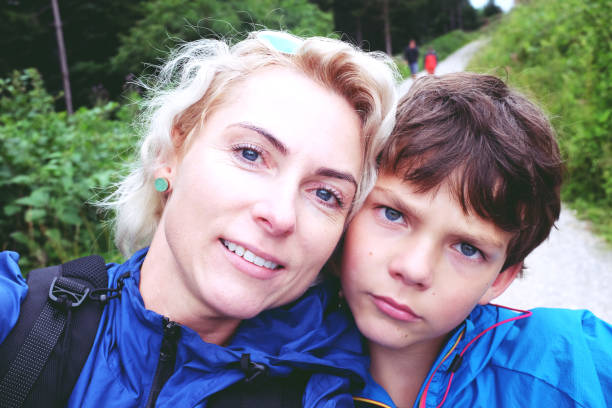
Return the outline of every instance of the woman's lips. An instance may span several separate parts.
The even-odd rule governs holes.
[[[390,317],[394,319],[406,322],[414,322],[422,319],[421,317],[415,314],[409,307],[400,304],[396,302],[392,299],[387,297],[372,295],[373,302],[380,311]]]
[[[237,253],[235,252],[236,248],[234,246],[234,251],[231,250],[224,240],[219,240],[225,255],[232,265],[241,272],[259,280],[266,280],[271,279],[277,276],[285,270],[285,267],[264,259],[261,262],[255,259],[260,257],[252,253],[252,257],[246,253],[251,252],[242,247]],[[268,265],[264,266],[267,261]],[[246,259],[244,255],[247,255]]]

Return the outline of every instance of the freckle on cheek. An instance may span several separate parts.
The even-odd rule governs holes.
[[[370,251],[368,255],[371,256],[373,255],[373,252]]]

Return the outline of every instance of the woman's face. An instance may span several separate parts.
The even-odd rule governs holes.
[[[304,293],[332,252],[342,232],[362,171],[361,125],[358,116],[344,98],[322,87],[302,74],[285,68],[272,68],[254,74],[230,93],[223,104],[208,117],[184,155],[170,158],[156,175],[169,177],[171,189],[151,250],[159,251],[168,262],[164,266],[180,283],[182,302],[197,306],[203,316],[242,319],[249,318],[266,309],[286,304]]]

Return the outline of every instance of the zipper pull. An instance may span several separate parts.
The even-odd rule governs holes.
[[[160,360],[163,361],[175,360],[178,340],[180,336],[180,325],[170,320],[165,316],[163,319],[163,337],[160,352]]]
[[[178,344],[178,340],[180,336],[180,325],[170,320],[164,316],[162,320],[163,330],[163,336],[160,351],[159,359],[154,377],[152,386],[147,400],[146,407],[151,408],[155,407],[157,399],[163,387],[174,371],[176,360],[176,353]]]

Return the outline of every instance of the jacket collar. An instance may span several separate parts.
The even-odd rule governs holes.
[[[324,381],[336,382],[338,386],[347,387],[348,381],[343,377],[348,377],[357,382],[363,382],[367,374],[368,360],[364,355],[359,334],[344,312],[336,309],[334,300],[337,290],[337,283],[327,282],[309,289],[305,295],[289,305],[267,311],[242,323],[228,346],[224,347],[202,341],[196,332],[182,325],[177,354],[177,370],[165,385],[193,394],[193,401],[200,401],[215,392],[245,377],[238,364],[243,354],[250,354],[251,361],[265,365],[270,375],[286,375],[297,367],[309,369],[327,376]],[[140,269],[149,248],[137,252],[124,264],[110,266],[110,281],[116,284],[118,277],[129,271],[131,276],[125,279],[121,301],[109,304],[114,324],[109,325],[107,333],[118,346],[116,350],[122,370],[126,370],[129,382],[141,382],[137,377],[144,373],[154,373],[163,333],[161,315],[146,309],[139,291]],[[319,399],[320,395],[311,390],[312,401]],[[191,387],[180,386],[188,378]],[[163,393],[158,402],[163,402]]]

